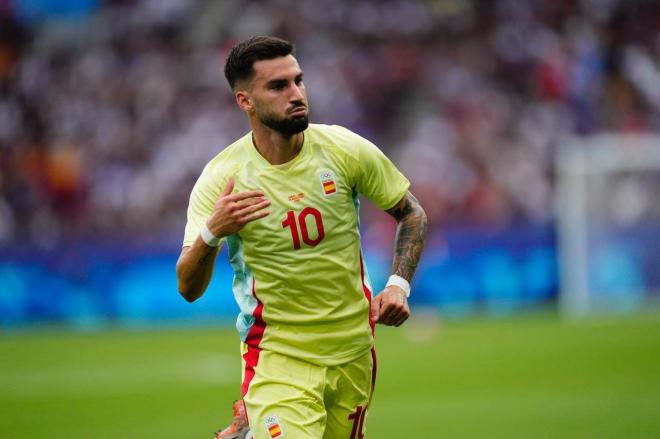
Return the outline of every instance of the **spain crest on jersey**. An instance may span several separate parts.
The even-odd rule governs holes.
[[[319,175],[323,194],[327,196],[331,195],[337,192],[337,186],[336,179],[333,172],[329,170],[322,170]]]
[[[280,424],[278,416],[273,415],[266,418],[264,423],[271,439],[284,437],[284,433]]]

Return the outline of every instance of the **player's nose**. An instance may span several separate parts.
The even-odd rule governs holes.
[[[302,88],[296,84],[293,84],[291,88],[291,92],[290,99],[291,102],[304,102],[305,98],[305,94]]]

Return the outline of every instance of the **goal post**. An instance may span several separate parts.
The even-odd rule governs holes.
[[[596,312],[623,312],[637,309],[656,299],[660,290],[660,136],[603,134],[594,136],[569,138],[560,146],[556,161],[557,188],[556,195],[557,230],[560,277],[559,304],[561,311],[569,315],[583,315]]]

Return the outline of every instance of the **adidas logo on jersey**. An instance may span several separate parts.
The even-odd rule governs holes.
[[[304,198],[304,193],[300,192],[300,193],[293,194],[288,196],[288,199],[289,201],[298,202]]]

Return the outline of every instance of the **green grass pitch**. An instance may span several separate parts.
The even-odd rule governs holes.
[[[654,312],[622,317],[595,318],[570,323],[550,314],[502,319],[473,319],[444,322],[418,312],[418,318],[401,328],[377,328],[379,371],[375,397],[367,423],[367,438],[391,439],[416,437],[435,438],[660,438],[660,313]],[[117,330],[87,333],[46,330],[0,334],[0,437],[15,439],[28,438],[115,438],[211,438],[213,431],[229,422],[232,401],[239,395],[240,366],[236,336],[231,328],[171,329],[137,331]]]

